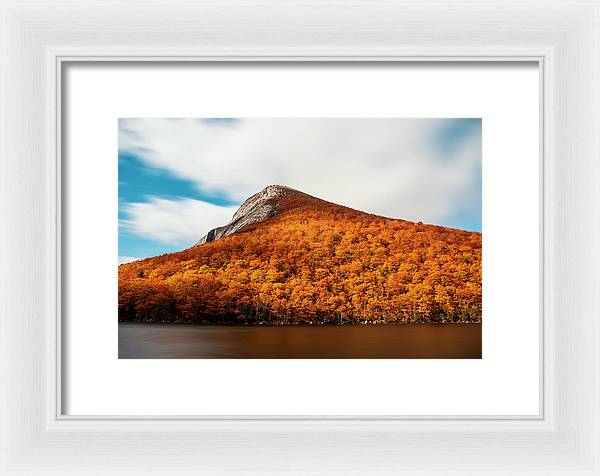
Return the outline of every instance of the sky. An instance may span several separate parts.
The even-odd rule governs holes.
[[[180,119],[128,118],[119,120],[119,263],[181,250],[192,245],[212,228],[228,223],[236,209],[246,198],[271,184],[285,185],[329,201],[379,215],[481,232],[481,120],[477,118],[423,119],[370,118],[286,118],[280,119],[184,118]]]

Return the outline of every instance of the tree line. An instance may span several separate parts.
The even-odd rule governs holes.
[[[482,301],[481,234],[380,217],[323,202],[316,206],[296,207],[266,221],[250,226],[234,235],[179,252],[119,266],[119,317],[120,321],[202,323],[253,323],[276,324],[313,323],[480,322]]]

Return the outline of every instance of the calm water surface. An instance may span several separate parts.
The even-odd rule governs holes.
[[[412,324],[316,326],[217,326],[119,323],[119,359],[134,359],[256,358],[263,359],[277,358],[312,359],[378,358],[385,359],[397,358],[440,359],[481,359],[481,324]]]

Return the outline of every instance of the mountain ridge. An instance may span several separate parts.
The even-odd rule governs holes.
[[[195,245],[183,251],[119,266],[119,319],[124,321],[222,323],[272,323],[441,322],[481,322],[481,234],[477,233],[373,215],[329,202],[281,185],[270,185],[247,199],[236,212],[228,224],[211,230]]]

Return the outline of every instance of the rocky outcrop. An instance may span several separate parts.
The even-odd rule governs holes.
[[[224,226],[216,228],[211,230],[195,244],[200,245],[209,242],[234,234],[246,226],[266,220],[274,216],[280,208],[282,200],[292,195],[302,193],[290,188],[279,185],[269,185],[261,191],[253,195],[244,202],[235,213],[230,223]]]

